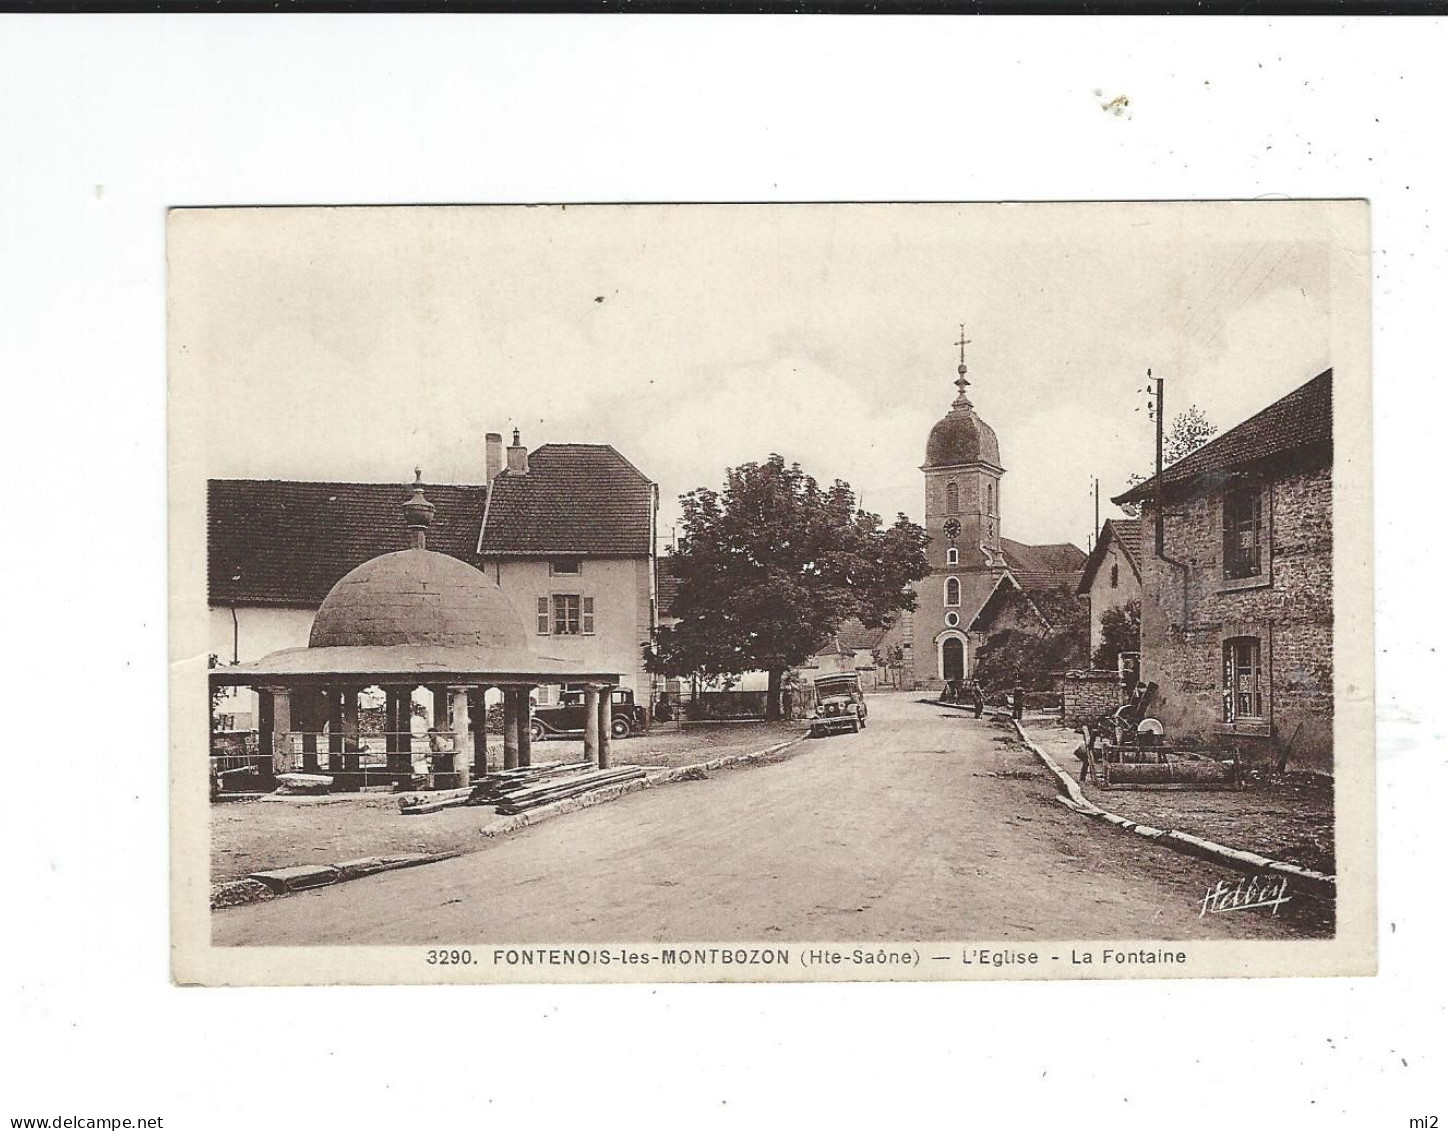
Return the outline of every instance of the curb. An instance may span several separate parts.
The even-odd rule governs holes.
[[[1056,800],[1074,811],[1144,837],[1180,853],[1191,855],[1243,873],[1268,873],[1293,877],[1315,896],[1336,899],[1336,878],[1288,862],[1275,860],[1254,853],[1232,848],[1178,830],[1164,830],[1140,823],[1103,809],[1087,799],[1073,776],[1069,774],[1029,737],[1018,720],[1010,720],[1020,739],[1056,779],[1063,794]]]
[[[802,735],[757,751],[657,771],[645,777],[539,807],[478,830],[483,838],[492,840],[549,819],[618,799],[634,792],[697,777],[700,772],[782,760],[787,750],[805,741]],[[464,855],[461,850],[439,853],[390,857],[369,857],[330,866],[315,866],[312,870],[320,874],[335,873],[310,886],[326,886],[388,871],[431,863]],[[267,901],[307,888],[293,888],[284,883],[272,885],[252,877],[212,885],[209,907],[214,910]]]

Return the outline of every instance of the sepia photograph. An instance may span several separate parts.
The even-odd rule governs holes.
[[[203,982],[1194,977],[1248,973],[1369,973],[1374,964],[1371,504],[1364,201],[1206,203],[672,205],[173,209],[168,224],[172,572],[173,675],[173,890],[178,976]]]

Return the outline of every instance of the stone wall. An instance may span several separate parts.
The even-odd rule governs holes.
[[[1291,763],[1330,772],[1333,761],[1332,489],[1330,465],[1279,473],[1263,481],[1264,555],[1262,576],[1248,583],[1225,580],[1222,565],[1221,484],[1181,500],[1168,500],[1165,510],[1164,556],[1179,565],[1155,556],[1155,508],[1143,507],[1142,679],[1160,685],[1152,711],[1165,724],[1169,741],[1187,740],[1266,754],[1292,739]],[[1223,641],[1248,635],[1261,640],[1263,719],[1260,723],[1227,723],[1223,700]]]
[[[1067,726],[1077,729],[1085,722],[1113,712],[1123,703],[1122,687],[1119,675],[1116,671],[1076,670],[1066,672],[1063,681],[1063,719]]]

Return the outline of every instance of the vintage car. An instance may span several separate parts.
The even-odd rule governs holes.
[[[816,704],[810,720],[810,735],[816,737],[843,730],[854,733],[866,727],[868,711],[857,673],[850,672],[817,677],[814,681]]]
[[[536,741],[548,736],[581,735],[584,730],[585,708],[585,692],[580,689],[563,689],[556,704],[535,706],[530,727],[531,738]],[[611,715],[611,735],[615,738],[624,738],[647,727],[647,714],[645,709],[635,703],[632,689],[617,688],[612,692]]]

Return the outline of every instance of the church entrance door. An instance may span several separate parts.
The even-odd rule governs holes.
[[[963,643],[960,639],[952,637],[945,640],[942,645],[942,676],[945,681],[956,681],[965,679],[965,652]]]

